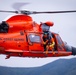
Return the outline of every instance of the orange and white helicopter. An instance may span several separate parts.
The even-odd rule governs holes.
[[[38,24],[34,21],[33,20],[31,16],[28,15],[35,14],[40,14],[45,13],[49,14],[58,13],[69,13],[76,12],[76,10],[68,11],[49,11],[44,12],[28,11],[24,10],[18,11],[8,11],[0,10],[0,12],[16,13],[16,15],[12,16],[5,21],[2,21],[2,23],[0,23],[0,54],[2,54],[6,55],[6,59],[10,58],[11,56],[22,57],[42,57],[40,58],[46,57],[50,57],[57,56],[55,57],[61,56],[76,55],[76,48],[71,46],[69,46],[65,43],[63,41],[59,35],[59,34],[52,32],[48,32],[53,36],[55,44],[53,50],[48,49],[48,53],[46,54],[45,50],[44,52],[43,39],[43,35],[44,33],[41,27],[41,26],[45,26],[42,24],[46,24],[46,27],[44,28],[48,27],[53,26],[53,22],[49,21],[51,22],[48,21],[44,23]]]

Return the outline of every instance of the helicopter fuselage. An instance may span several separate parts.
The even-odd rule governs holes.
[[[60,56],[66,56],[74,54],[72,53],[72,49],[69,51],[67,51],[66,47],[64,46],[66,46],[59,35],[59,34],[52,32],[53,37],[55,41],[55,48],[54,52],[53,52],[49,50],[47,56],[44,50],[43,42],[42,35],[43,37],[43,32],[41,28],[40,29],[40,25],[33,21],[31,17],[26,15],[16,15],[11,17],[5,21],[3,21],[0,25],[0,54],[10,55],[11,56],[26,57],[45,57]]]

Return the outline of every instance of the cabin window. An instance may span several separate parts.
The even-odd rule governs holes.
[[[39,35],[31,34],[29,36],[30,42],[42,43],[41,42],[41,40]]]

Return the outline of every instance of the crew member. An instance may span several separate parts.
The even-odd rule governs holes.
[[[52,37],[52,33],[49,37],[49,32],[44,32],[43,36],[43,40],[44,50],[44,52],[45,50],[47,55],[48,51],[49,50],[53,51],[54,49],[55,41],[54,43],[54,38]]]
[[[41,26],[41,27],[43,31],[43,40],[44,50],[46,53],[47,54],[48,54],[48,50],[52,50],[53,52],[55,43],[54,41],[54,38],[52,37],[52,33],[49,31],[50,27],[51,26],[47,24],[51,24],[47,22],[45,24],[44,22]]]

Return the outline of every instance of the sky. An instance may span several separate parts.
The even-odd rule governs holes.
[[[75,35],[76,31],[76,13],[67,13],[65,14],[44,14],[30,15],[33,19],[34,21],[38,23],[43,22],[50,21],[54,22],[54,26],[50,28],[51,31],[59,34],[63,40],[64,41],[68,42],[66,43],[72,46],[76,47],[76,33]],[[51,11],[66,10],[76,10],[76,0],[0,0],[0,10],[17,10],[15,9],[11,6],[15,3],[19,3],[17,2],[24,3],[28,3],[20,8],[21,9],[23,9],[33,11]],[[76,58],[75,56],[60,57],[56,57],[42,58],[27,58],[11,57],[11,58],[7,60],[5,59],[5,55],[0,55],[0,66],[4,66],[17,67],[34,67],[41,66],[54,61],[58,59],[64,58],[65,59]],[[14,15],[16,14],[8,13],[4,13],[0,12],[0,22],[7,18],[10,15]]]

